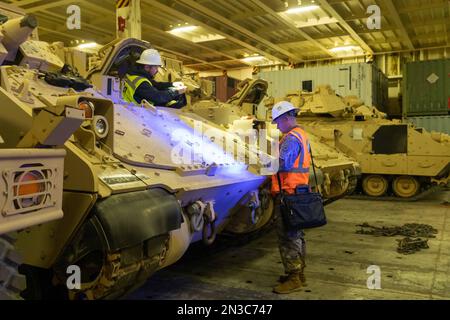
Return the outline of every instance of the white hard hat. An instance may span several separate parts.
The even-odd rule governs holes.
[[[272,123],[275,123],[275,120],[284,114],[290,111],[294,110],[298,110],[298,108],[297,108],[289,102],[287,101],[282,101],[275,104],[272,109]]]
[[[142,52],[142,53],[139,60],[136,61],[136,63],[147,65],[158,66],[162,66],[162,62],[161,57],[158,51],[154,49],[147,49]]]

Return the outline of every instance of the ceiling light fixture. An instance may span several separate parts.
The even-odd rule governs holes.
[[[241,61],[248,62],[259,61],[265,59],[263,56],[259,56],[259,55],[257,56],[249,56],[241,59]]]
[[[77,46],[77,48],[82,49],[94,48],[99,45],[95,42],[92,42],[88,43],[84,43]]]
[[[196,27],[198,26],[185,26],[181,27],[175,28],[168,32],[175,33],[179,33],[192,31],[198,28]]]
[[[361,48],[357,46],[348,45],[350,46],[345,46],[337,47],[329,49],[329,51],[336,53],[336,52],[351,51],[357,50]]]
[[[310,6],[305,6],[292,8],[285,11],[285,13],[289,14],[300,13],[312,11],[317,9],[321,7],[317,5],[308,5]]]

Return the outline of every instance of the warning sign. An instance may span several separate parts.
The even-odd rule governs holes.
[[[116,3],[116,8],[121,8],[128,7],[130,4],[131,0],[117,0]]]

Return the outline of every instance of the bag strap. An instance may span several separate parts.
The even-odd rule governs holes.
[[[314,175],[316,185],[316,189],[318,192],[318,184],[316,172],[315,168],[313,155],[310,143],[309,145],[309,149],[312,163]]]
[[[318,184],[316,172],[315,168],[313,155],[311,146],[309,143],[309,150],[311,158],[311,160],[313,168],[314,175],[316,186],[316,190],[318,190]],[[277,172],[277,178],[280,191],[281,195],[282,200],[284,196],[284,192],[282,188],[281,180],[279,172]]]
[[[281,200],[283,201],[284,195],[284,190],[283,192],[281,181],[280,174],[281,173],[277,172],[277,176],[280,192],[281,196]]]

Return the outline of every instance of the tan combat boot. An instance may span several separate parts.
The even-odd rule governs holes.
[[[286,280],[275,287],[274,286],[273,292],[280,294],[286,294],[301,290],[302,286],[302,281],[301,283],[299,273],[293,273],[289,274]]]
[[[306,278],[303,271],[302,270],[299,274],[299,279],[303,286],[307,287]],[[289,275],[280,275],[278,281],[279,282],[281,283],[287,281],[289,277]]]
[[[306,287],[307,286],[305,274],[304,275],[303,269],[299,274],[299,279],[302,284],[302,286]]]

